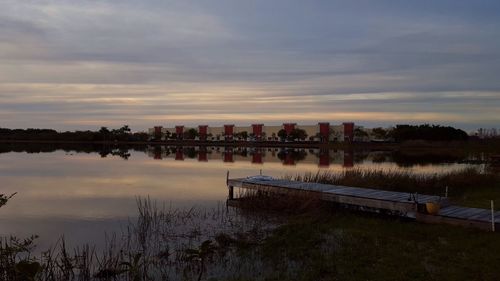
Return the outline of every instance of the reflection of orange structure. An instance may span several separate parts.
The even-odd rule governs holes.
[[[263,128],[263,124],[252,124],[252,133],[253,133],[256,140],[260,140],[262,138]]]
[[[224,125],[224,135],[226,140],[231,140],[233,139],[234,129],[234,124],[230,124],[232,125]]]
[[[354,154],[352,150],[344,150],[344,160],[343,167],[349,168],[354,166]]]
[[[162,156],[161,149],[158,148],[157,150],[155,147],[154,152],[154,159],[159,160],[163,159],[162,158]]]
[[[256,152],[252,154],[252,163],[258,164],[262,164],[263,162],[262,153],[259,149],[258,151],[254,151]]]
[[[354,123],[350,122],[346,122],[348,123],[343,123],[344,129],[344,141],[347,142],[352,142],[354,139]]]
[[[295,128],[296,123],[284,123],[283,126],[284,130],[285,130],[287,135],[290,135]]]
[[[223,161],[226,162],[234,162],[233,157],[233,152],[232,148],[229,148],[224,151],[224,156]]]
[[[319,154],[319,167],[329,167],[330,163],[330,150],[328,149],[320,149]]]
[[[319,131],[320,141],[323,142],[327,142],[329,141],[330,129],[330,123],[326,122],[322,123],[318,123],[319,125]]]
[[[182,126],[177,126],[175,127],[177,139],[183,139],[184,127],[185,126],[180,125]]]
[[[154,129],[154,139],[157,140],[161,140],[162,134],[162,126],[155,126]]]
[[[184,154],[182,148],[177,148],[176,151],[175,160],[183,161],[184,159]]]
[[[295,165],[295,160],[292,154],[293,153],[287,153],[286,152],[285,157],[283,164],[286,165]]]
[[[199,125],[199,139],[203,141],[207,140],[208,125]]]
[[[198,156],[198,161],[203,162],[207,162],[208,160],[207,151],[199,151]]]

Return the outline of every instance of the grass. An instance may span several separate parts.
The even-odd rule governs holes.
[[[359,187],[414,193],[442,196],[445,196],[446,188],[448,186],[448,196],[451,202],[465,206],[483,208],[489,208],[490,200],[494,200],[500,203],[500,174],[492,172],[483,172],[473,168],[469,168],[457,171],[453,171],[448,173],[420,174],[402,170],[381,170],[369,169],[365,170],[364,169],[347,169],[340,172],[334,172],[328,171],[312,173],[306,173],[302,175],[288,176],[284,178],[300,181]],[[497,210],[500,210],[500,206],[496,206]]]
[[[335,214],[329,213],[321,217],[305,215],[292,219],[290,223],[280,227],[265,241],[260,250],[263,258],[274,266],[274,273],[263,279],[268,280],[496,280],[500,274],[499,262],[500,238],[498,234],[441,225],[426,225],[398,220],[355,214],[344,213],[337,210]]]
[[[213,209],[202,209],[194,208],[183,210],[160,206],[148,199],[140,199],[136,202],[138,206],[138,219],[130,223],[123,233],[114,233],[106,236],[106,246],[98,250],[91,244],[69,249],[63,237],[51,249],[43,249],[36,255],[36,236],[25,239],[19,239],[15,237],[4,237],[0,242],[0,281],[39,280],[79,280],[83,281],[98,280],[198,280],[202,277],[211,276],[229,276],[233,271],[233,263],[245,264],[232,249],[251,246],[262,240],[274,223],[270,218],[256,215],[249,217],[237,209],[228,209],[221,205]],[[250,272],[256,271],[252,264],[247,266]]]
[[[252,209],[281,212],[291,209],[288,223],[279,226],[260,244],[253,248],[252,257],[261,261],[267,265],[265,273],[256,278],[235,277],[226,280],[405,280],[497,280],[500,275],[500,254],[500,237],[498,233],[494,233],[445,225],[422,224],[398,218],[349,212],[329,206],[312,198],[305,198],[299,193],[281,197],[255,193],[250,193],[241,206]],[[287,177],[288,179],[344,185],[381,188],[391,190],[402,190],[410,192],[433,193],[447,185],[454,188],[453,199],[472,205],[476,204],[472,199],[485,201],[485,194],[498,199],[499,177],[494,173],[484,173],[477,170],[469,169],[442,175],[424,175],[402,172],[353,169],[338,173],[322,172]],[[279,202],[282,197],[286,202]]]
[[[319,202],[315,205],[313,200],[303,202],[300,194],[292,194],[288,197],[276,197],[271,195],[266,199],[264,194],[250,193],[242,207],[269,212],[282,212],[288,208],[289,222],[276,228],[271,234],[245,254],[254,261],[262,262],[265,266],[261,268],[260,275],[252,277],[236,275],[225,280],[241,281],[246,280],[497,280],[500,275],[500,254],[500,237],[498,233],[494,233],[445,225],[422,224],[400,218],[389,217],[373,214],[354,213]],[[294,204],[276,202],[280,199]],[[253,199],[260,202],[252,203]]]

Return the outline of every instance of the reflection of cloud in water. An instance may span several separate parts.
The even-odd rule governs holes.
[[[239,149],[234,149],[234,162],[223,162],[223,147],[219,152],[213,151],[206,161],[186,158],[182,161],[176,161],[173,153],[157,161],[145,152],[130,150],[131,156],[127,161],[111,156],[102,159],[98,153],[68,153],[61,151],[34,154],[20,153],[0,153],[0,180],[2,184],[2,193],[19,192],[0,212],[0,228],[4,234],[11,233],[26,235],[36,233],[54,237],[64,233],[74,233],[80,231],[85,224],[89,230],[101,232],[116,229],[116,224],[101,222],[121,220],[136,214],[136,196],[149,196],[154,200],[177,206],[190,207],[194,205],[213,206],[226,199],[227,193],[225,182],[226,173],[229,169],[231,177],[242,177],[257,174],[261,168],[265,174],[277,177],[318,171],[318,150],[304,150],[300,159],[296,159],[293,165],[284,165],[278,154],[280,150],[265,151],[262,164],[252,163],[252,151],[248,150],[246,156],[237,155]],[[438,173],[464,168],[466,164],[442,164],[407,167],[403,169],[393,162],[374,162],[369,154],[360,158],[353,154],[353,167],[367,169],[405,170],[420,173]],[[345,170],[344,151],[330,151],[330,165],[320,171],[340,171]],[[83,235],[83,237],[96,238]]]

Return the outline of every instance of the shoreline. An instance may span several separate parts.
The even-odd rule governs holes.
[[[353,142],[355,143],[336,142],[324,143],[305,141],[307,142],[292,142],[270,141],[211,141],[189,140],[146,141],[89,141],[67,140],[14,140],[0,139],[0,144],[62,144],[101,145],[115,146],[126,145],[175,146],[216,146],[221,147],[225,146],[240,147],[272,147],[295,148],[309,148],[332,149],[338,149],[353,148],[390,150],[399,149],[423,149],[436,148],[441,149],[472,148],[481,148],[493,146],[500,149],[500,140],[462,141],[440,142],[418,141],[419,140],[397,143]]]

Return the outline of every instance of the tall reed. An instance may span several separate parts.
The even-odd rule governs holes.
[[[408,192],[414,192],[438,195],[443,195],[445,191],[446,186],[450,187],[450,196],[462,194],[467,189],[498,185],[500,182],[500,175],[493,173],[485,173],[475,168],[468,168],[461,170],[444,173],[421,174],[403,170],[389,170],[353,168],[355,169],[346,169],[338,172],[328,171],[320,171],[313,173],[309,172],[304,174],[290,175],[285,176],[286,179],[300,181],[359,187]]]

